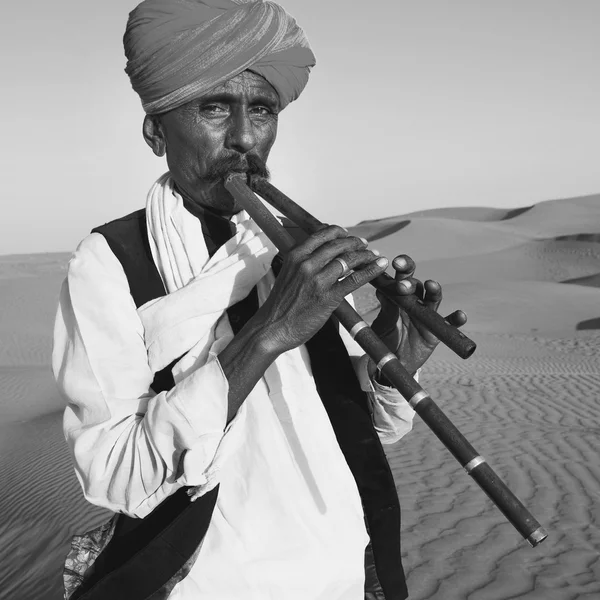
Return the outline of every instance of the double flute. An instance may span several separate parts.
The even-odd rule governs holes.
[[[477,452],[421,386],[416,382],[357,312],[344,300],[333,313],[342,325],[372,359],[379,369],[406,400],[523,537],[534,547],[548,537],[545,530]],[[262,178],[252,178],[248,187],[246,174],[230,173],[223,184],[228,191],[250,215],[280,251],[284,255],[297,244],[294,239],[254,194],[253,190],[301,228],[310,234],[322,228],[323,224]],[[475,349],[475,344],[461,332],[446,321],[436,312],[426,307],[414,296],[401,296],[394,294],[393,279],[385,274],[371,282],[404,310],[419,320],[439,339],[463,358],[470,356]]]

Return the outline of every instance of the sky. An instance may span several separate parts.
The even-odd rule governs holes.
[[[302,96],[280,114],[278,137],[269,161],[273,183],[321,220],[344,225],[430,208],[456,206],[520,207],[544,200],[600,193],[600,78],[597,65],[600,54],[600,3],[596,0],[381,0],[377,3],[330,0],[280,0],[306,32],[318,61]],[[149,186],[166,170],[165,160],[155,157],[142,139],[141,126],[144,114],[124,72],[122,38],[128,13],[137,2],[126,0],[33,2],[12,2],[3,9],[0,55],[5,91],[1,96],[3,142],[1,149],[4,218],[0,220],[0,254],[72,251],[93,227],[143,207]]]

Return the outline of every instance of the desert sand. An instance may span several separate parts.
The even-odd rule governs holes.
[[[390,258],[403,251],[417,261],[419,278],[437,278],[444,286],[443,314],[462,308],[470,319],[463,330],[479,344],[475,355],[465,362],[441,347],[423,369],[422,385],[548,531],[548,540],[531,549],[417,416],[412,433],[387,450],[403,509],[403,553],[411,600],[554,600],[600,600],[600,195],[547,202],[512,210],[463,207],[418,212],[359,224],[353,231],[372,240],[372,245]],[[58,600],[61,596],[61,568],[72,534],[84,532],[107,518],[109,513],[85,503],[75,477],[61,430],[63,401],[55,389],[50,369],[51,338],[56,303],[69,254],[0,256],[0,480],[0,598],[19,600]],[[372,290],[364,288],[356,298],[363,313],[373,319],[378,306]]]

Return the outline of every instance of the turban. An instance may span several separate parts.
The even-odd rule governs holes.
[[[141,98],[143,108],[147,114],[159,114],[176,108],[202,95],[214,87],[248,69],[265,78],[279,94],[281,110],[299,96],[307,82],[310,69],[316,62],[303,31],[283,8],[274,2],[261,0],[144,0],[130,13],[124,37],[125,54],[128,60],[125,70],[129,77],[133,88]]]

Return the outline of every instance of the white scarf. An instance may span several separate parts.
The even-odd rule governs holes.
[[[226,309],[245,297],[256,284],[261,302],[268,296],[272,282],[270,264],[277,250],[244,210],[231,218],[236,227],[236,233],[209,258],[200,222],[184,208],[182,198],[174,189],[170,172],[158,179],[149,192],[146,209],[146,219],[152,255],[168,295],[144,306],[146,315],[155,308],[146,335],[151,370],[161,370],[175,358],[185,354],[172,371],[176,382],[195,369],[205,364],[211,355],[216,355],[231,339],[233,334],[227,318],[222,318]],[[192,319],[182,319],[184,315],[193,315]]]
[[[257,288],[259,303],[264,303],[275,281],[270,266],[277,249],[244,210],[230,219],[236,226],[236,233],[209,258],[200,221],[186,210],[181,197],[174,189],[171,175],[167,173],[158,179],[149,192],[146,207],[147,226],[152,255],[168,295],[149,302],[140,309],[143,314],[150,369],[155,373],[182,355],[171,371],[177,384],[192,372],[215,359],[234,336],[225,310],[247,296],[253,287]],[[194,498],[204,494],[218,484],[218,473],[223,463],[243,442],[244,428],[240,426],[246,416],[246,402],[226,428],[224,437],[213,444],[205,442],[204,455],[215,453],[208,468],[186,457],[186,479],[197,484],[194,488]],[[289,411],[281,393],[284,386],[302,385],[297,374],[305,369],[301,352],[297,349],[283,355],[267,369],[264,378],[276,411],[289,420]]]

